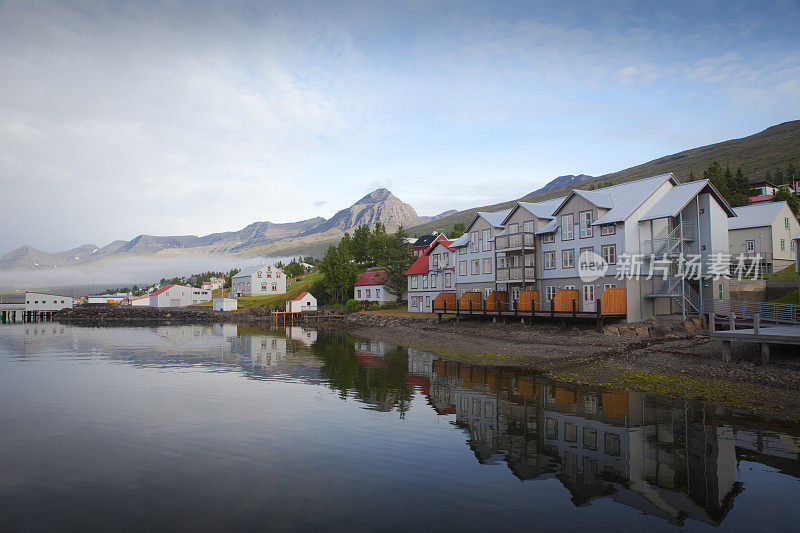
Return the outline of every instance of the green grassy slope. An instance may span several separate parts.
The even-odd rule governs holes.
[[[627,169],[597,177],[581,183],[580,188],[587,188],[593,183],[605,182],[620,183],[671,172],[678,178],[685,180],[693,171],[695,176],[702,177],[702,172],[715,160],[734,169],[739,166],[753,180],[763,178],[767,169],[773,170],[778,166],[786,167],[790,163],[797,165],[800,161],[800,119],[771,127],[759,133],[744,138],[731,140],[688,150],[664,157]],[[420,235],[436,231],[450,231],[455,223],[462,222],[467,225],[478,211],[495,211],[511,207],[517,200],[507,202],[483,206],[465,210],[433,222],[407,229],[413,235]],[[566,195],[572,188],[567,187],[521,198],[527,201],[539,201]]]

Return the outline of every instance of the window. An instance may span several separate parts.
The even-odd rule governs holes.
[[[792,240],[790,242],[790,248],[791,252],[794,252],[795,250],[795,242],[796,241]]]
[[[587,238],[592,237],[593,234],[591,222],[592,222],[592,215],[591,211],[587,211],[579,213],[580,233],[580,238]]]
[[[463,246],[459,248],[459,254],[462,255],[466,254],[467,253],[467,249],[466,246]]]
[[[585,269],[590,268],[594,268],[594,262],[595,258],[594,251],[592,247],[580,248],[579,261],[579,268]]]
[[[477,275],[480,273],[479,270],[479,261],[477,260],[472,260],[471,263],[471,275]]]
[[[563,215],[561,218],[561,235],[563,241],[570,240],[574,239],[574,227],[573,214]]]
[[[577,435],[578,433],[576,425],[571,423],[565,422],[564,425],[564,442],[577,442]]]
[[[592,450],[597,450],[597,429],[590,427],[583,427],[583,447]]]
[[[611,223],[613,224],[604,224],[600,226],[601,235],[614,235],[615,233],[615,224]]]
[[[478,250],[478,233],[479,232],[475,231],[470,233],[470,252],[477,252]]]
[[[445,286],[449,288],[450,287],[451,287],[452,280],[451,273],[449,273],[449,272],[445,274]]]
[[[530,220],[532,221],[524,221],[523,224],[523,232],[528,233],[533,233],[534,231],[534,221]]]
[[[436,274],[432,274],[431,277],[430,286],[433,290],[434,289],[437,287],[437,276]]]
[[[425,299],[425,304],[426,308],[429,308],[430,306],[430,296],[426,296]]]
[[[785,239],[780,239],[780,249],[781,251],[785,251]]]
[[[439,255],[437,254],[435,254],[431,257],[433,258],[432,260],[433,268],[438,268],[439,264]]]
[[[365,294],[366,298],[370,298],[371,296],[371,289],[365,289]]]
[[[555,269],[555,251],[547,251],[549,252],[544,252],[543,257],[543,268],[546,270]]]
[[[606,454],[613,456],[620,456],[620,440],[619,436],[611,433],[606,432],[604,435],[604,450]]]
[[[542,235],[542,242],[545,243],[551,243],[555,242],[555,234],[553,233],[546,233]]]
[[[428,287],[428,280],[427,276],[422,276],[422,287],[423,289],[427,289]]]
[[[490,258],[484,258],[483,261],[483,271],[486,275],[487,274],[492,272],[492,259]]]
[[[277,284],[278,283],[274,282],[272,284],[272,290],[273,292],[277,292],[278,288]]]
[[[490,251],[492,247],[491,244],[491,230],[487,229],[486,229],[482,231],[482,236],[483,250],[486,251]]]
[[[449,266],[449,257],[450,257],[449,253],[445,253],[443,254],[442,255],[443,261],[443,265],[445,268]]]
[[[612,265],[616,264],[616,250],[615,245],[605,245],[601,247],[601,254],[603,259],[607,264]]]
[[[380,298],[380,290],[378,287],[375,292],[376,292],[375,296],[377,297],[375,298]]]
[[[273,277],[272,276],[272,272],[271,271],[267,271],[266,273],[266,277],[269,278]]]
[[[460,261],[459,266],[459,275],[464,276],[468,275],[467,274],[467,262],[465,261]]]
[[[418,287],[418,280],[417,276],[411,276],[411,288],[413,289],[417,289]]]
[[[574,249],[562,250],[562,268],[574,268]]]
[[[357,291],[356,298],[359,299],[361,298],[361,291],[359,288]]]
[[[566,285],[562,288],[564,288],[564,290],[575,290],[575,285]]]
[[[594,289],[595,289],[594,285],[588,284],[583,286],[583,300],[587,303],[591,303],[595,301],[595,293]]]
[[[258,279],[259,278],[262,278],[262,272],[259,271],[257,274]]]
[[[507,227],[507,233],[510,234],[514,234],[519,233],[519,225],[516,223],[512,223],[514,224],[509,224]]]
[[[534,264],[535,258],[535,254],[531,253],[526,253],[524,257],[524,266],[529,267],[533,267],[535,263]]]
[[[557,292],[557,290],[555,286],[547,286],[545,290],[546,296],[546,301],[550,301],[554,299]]]
[[[261,286],[261,290],[263,291],[267,291],[267,283],[262,283]]]
[[[789,219],[787,216],[785,219],[785,229],[790,229],[790,224]]]
[[[745,244],[746,250],[748,252],[754,252],[754,240],[747,240]]]
[[[546,437],[549,439],[558,439],[558,421],[554,419],[550,418],[546,418]]]
[[[718,289],[717,287],[718,293],[718,299],[723,300],[724,298],[724,283],[718,283]]]
[[[616,288],[616,284],[611,283],[608,283],[604,284],[604,291],[608,289],[615,288]]]
[[[506,266],[506,257],[501,256],[496,258],[497,262],[497,268],[505,268]]]

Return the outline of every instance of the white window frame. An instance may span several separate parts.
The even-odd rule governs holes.
[[[755,248],[755,241],[753,240],[746,240],[745,245],[746,252],[754,252]]]
[[[574,239],[574,214],[561,215],[561,241],[567,241]]]
[[[615,265],[617,257],[616,252],[616,245],[601,245],[601,256],[605,262],[609,265]],[[607,257],[607,252],[609,252],[608,256],[609,255],[613,261]]]
[[[724,283],[720,282],[717,287],[717,295],[719,300],[724,300]]]
[[[574,253],[574,249],[562,249],[562,268],[575,268]],[[569,256],[569,261],[567,260]]]
[[[550,232],[552,233],[546,233],[542,235],[542,243],[554,243],[555,241],[555,233]]]
[[[470,252],[478,252],[479,248],[478,249],[479,236],[478,238],[479,233],[476,231],[472,231],[474,232],[470,232]]]
[[[452,276],[450,272],[446,272],[448,273],[445,273],[445,286],[446,288],[450,288],[452,284]]]
[[[543,270],[553,270],[556,268],[555,259],[555,251],[547,251],[543,253]]]
[[[356,299],[361,299],[361,289],[357,289],[356,294]]]
[[[412,275],[414,276],[411,276],[411,289],[417,289],[418,287],[418,278],[416,275]]]
[[[557,287],[555,286],[549,286],[545,287],[545,297],[548,302],[554,299],[557,293]]]
[[[507,234],[514,234],[519,233],[519,224],[517,223],[512,223],[507,225]]]
[[[602,236],[613,235],[615,234],[615,226],[614,222],[609,224],[602,224],[600,227],[600,231]]]
[[[482,251],[491,251],[492,247],[491,236],[491,229],[483,229],[482,232],[481,243],[482,241]]]
[[[428,279],[427,275],[422,277],[422,289],[427,289],[428,287]]]
[[[484,274],[488,274],[492,272],[492,259],[490,258],[484,258],[482,267],[483,271]]]
[[[592,216],[592,211],[584,211],[579,213],[579,218],[580,238],[589,238],[593,237]]]
[[[529,220],[527,221],[523,221],[523,233],[533,233],[534,231],[534,222],[533,220]]]
[[[462,276],[466,276],[467,274],[467,261],[460,261],[459,264],[459,275]]]
[[[780,239],[780,249],[783,253],[786,249],[785,242],[785,239]]]
[[[475,259],[470,261],[470,275],[479,275],[480,273],[480,264],[479,260]]]
[[[616,284],[614,283],[605,283],[604,286],[604,291],[612,288],[616,288]]]

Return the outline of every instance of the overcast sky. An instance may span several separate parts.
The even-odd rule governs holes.
[[[207,2],[38,2],[0,0],[0,255],[25,243],[50,252],[88,243],[102,245],[141,234],[198,234],[237,229],[259,219],[280,222],[329,215],[382,185],[425,215],[520,197],[562,173],[603,174],[692,147],[755,133],[773,124],[800,118],[800,10],[798,2],[687,2],[651,3],[555,2],[549,5],[506,2]]]

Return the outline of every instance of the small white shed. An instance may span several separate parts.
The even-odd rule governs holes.
[[[292,313],[299,313],[309,311],[317,311],[317,301],[314,296],[307,292],[304,292],[294,299],[287,301],[285,311]]]
[[[236,311],[238,308],[238,300],[231,298],[214,298],[213,301],[212,306],[215,311]]]

